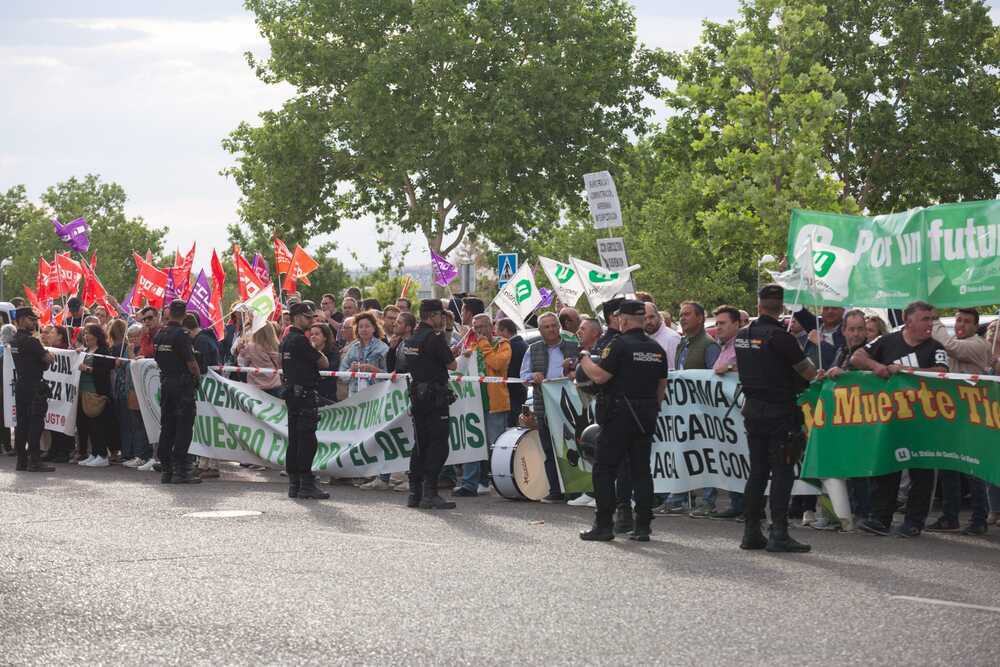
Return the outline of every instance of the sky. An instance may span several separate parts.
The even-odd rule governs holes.
[[[166,249],[188,248],[194,239],[198,242],[197,264],[206,263],[212,247],[227,247],[227,226],[237,222],[238,187],[218,172],[235,162],[220,141],[243,120],[255,124],[260,111],[278,108],[293,91],[288,85],[268,86],[258,80],[244,60],[245,51],[266,56],[267,46],[240,0],[3,0],[0,4],[0,88],[5,94],[0,109],[0,191],[22,183],[35,201],[46,187],[73,176],[94,173],[122,185],[129,197],[126,214],[142,216],[151,226],[167,228]],[[639,40],[648,45],[673,50],[690,48],[698,41],[701,19],[725,20],[736,15],[739,0],[702,0],[696,4],[678,0],[635,0]],[[337,255],[349,269],[361,266],[375,267],[379,261],[375,237],[369,222],[346,222],[332,237],[338,244]],[[423,246],[419,238],[396,233],[391,236],[398,248],[409,242],[414,249]],[[407,256],[407,263],[421,263],[418,249]]]

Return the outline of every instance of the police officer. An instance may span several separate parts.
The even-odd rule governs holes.
[[[311,344],[306,334],[316,315],[315,306],[310,300],[293,304],[290,308],[292,323],[280,347],[283,376],[283,390],[288,412],[288,442],[285,465],[289,481],[288,497],[292,498],[309,499],[327,499],[331,496],[317,487],[312,465],[317,449],[316,429],[319,422],[319,371],[329,368],[329,359]]]
[[[161,484],[196,484],[202,481],[191,474],[188,453],[191,441],[195,416],[195,389],[200,380],[201,374],[195,359],[190,338],[181,324],[186,313],[186,303],[181,300],[174,300],[169,304],[167,324],[158,331],[153,338],[154,358],[160,370],[161,387],[160,391],[161,427],[157,453],[161,466]]]
[[[605,347],[598,362],[593,361],[586,350],[580,351],[580,366],[594,382],[608,387],[598,398],[597,420],[601,427],[593,470],[593,486],[597,506],[595,522],[591,529],[580,533],[581,540],[606,541],[614,539],[613,515],[616,503],[615,482],[619,465],[627,458],[636,499],[636,517],[630,540],[649,541],[652,514],[653,486],[650,465],[651,442],[660,406],[665,396],[669,366],[663,348],[646,334],[643,327],[645,314],[644,303],[633,300],[623,300],[618,311],[622,333]]]
[[[801,411],[796,405],[796,397],[816,375],[816,369],[806,357],[795,339],[777,320],[783,309],[783,289],[780,285],[770,284],[761,288],[758,295],[759,318],[737,333],[735,343],[739,376],[746,400],[742,411],[748,436],[751,467],[745,490],[745,531],[740,547],[747,550],[766,548],[770,552],[808,552],[811,547],[793,540],[788,533],[788,509],[794,477],[794,466],[801,456],[804,448],[803,420]],[[765,539],[761,530],[765,491],[770,477],[770,497],[771,523],[769,538]]]
[[[445,312],[439,299],[422,300],[419,310],[421,321],[411,336],[402,342],[401,355],[405,370],[410,374],[409,387],[416,442],[410,460],[409,480],[410,492],[406,506],[427,509],[452,509],[456,504],[440,497],[437,491],[437,481],[448,455],[449,409],[453,396],[448,384],[449,380],[448,371],[457,369],[457,363],[441,331]]]
[[[17,333],[9,345],[16,372],[15,395],[16,421],[14,448],[16,453],[16,470],[32,472],[52,472],[56,468],[40,463],[40,439],[43,432],[49,393],[48,386],[42,379],[44,370],[51,365],[53,358],[33,334],[37,327],[38,317],[30,307],[16,309],[14,314]]]

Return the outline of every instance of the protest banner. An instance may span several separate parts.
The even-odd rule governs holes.
[[[750,468],[749,451],[739,403],[735,406],[739,378],[734,373],[720,376],[709,370],[672,371],[669,378],[666,398],[661,408],[653,438],[650,464],[656,493],[681,493],[703,488],[716,488],[739,492],[744,491]],[[557,468],[566,493],[591,491],[592,460],[589,452],[580,451],[578,439],[584,428],[593,422],[593,410],[589,403],[585,408],[576,387],[568,380],[556,380],[542,384],[547,421],[557,459]],[[816,494],[819,489],[797,480],[794,493],[803,495]]]
[[[48,410],[45,419],[45,429],[75,436],[80,371],[79,367],[85,355],[80,352],[51,348],[45,348],[54,357],[53,362],[43,374],[43,380],[49,387]],[[3,349],[4,359],[3,374],[4,425],[9,428],[16,427],[16,414],[14,392],[16,372],[9,346]]]
[[[789,230],[787,254],[790,264],[789,271],[774,277],[792,293],[786,293],[785,303],[812,303],[890,308],[903,308],[912,301],[923,300],[940,307],[970,307],[1000,302],[1000,200],[946,204],[871,217],[793,210]],[[829,277],[828,289],[821,289],[795,277],[808,277],[810,273],[821,279]],[[849,273],[844,294],[834,284],[844,277],[843,272]]]
[[[317,435],[319,443],[312,471],[336,477],[363,477],[409,470],[409,457],[414,447],[414,432],[405,377],[394,381],[376,382],[344,401],[320,408]],[[287,445],[287,411],[285,402],[250,385],[230,380],[210,370],[196,391],[196,416],[190,453],[208,458],[279,467],[284,467]],[[459,398],[450,408],[449,456],[446,463],[456,464],[485,460],[488,456],[480,384],[455,381],[450,385]],[[159,391],[159,372],[154,361],[141,359],[130,366],[144,424],[151,442],[158,441],[160,426]],[[463,360],[474,375],[476,358]]]
[[[800,399],[810,432],[803,467],[805,477],[872,477],[911,468],[952,470],[971,475],[995,484],[1000,484],[1000,383],[989,381],[978,382],[898,373],[886,380],[869,373],[851,372],[811,386]]]

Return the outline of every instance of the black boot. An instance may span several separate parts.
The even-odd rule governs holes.
[[[44,472],[51,472],[55,471],[55,467],[43,463],[36,457],[33,461],[29,461],[26,467],[26,471],[39,473]]]
[[[421,478],[411,475],[409,478],[409,488],[410,492],[406,502],[408,508],[418,508],[423,495],[422,490],[422,482]]]
[[[422,491],[422,496],[417,506],[422,509],[453,509],[457,505],[453,502],[444,500],[438,493],[436,481],[424,481]]]
[[[615,534],[624,534],[632,532],[634,526],[633,515],[630,506],[621,506],[616,511],[614,520],[613,529]]]
[[[299,494],[301,481],[299,473],[293,473],[289,471],[287,474],[289,482],[288,491],[288,498],[297,498]]]
[[[586,541],[610,541],[614,540],[615,532],[613,522],[610,517],[605,518],[597,516],[590,530],[586,531],[581,531],[579,534],[580,539]]]
[[[174,461],[172,466],[173,472],[172,484],[184,484],[186,485],[203,483],[200,478],[192,474],[190,462],[186,459],[181,462]]]
[[[28,467],[28,457],[26,451],[18,451],[16,454],[17,458],[16,463],[15,470],[20,471],[26,471]]]
[[[326,499],[330,498],[330,494],[321,490],[316,486],[315,477],[312,473],[307,473],[299,475],[299,488],[297,497],[300,499]]]
[[[168,463],[161,463],[157,465],[159,465],[159,470],[161,474],[160,480],[161,484],[168,484],[172,483],[173,477],[173,470],[172,466]]]
[[[752,519],[748,517],[745,522],[744,529],[744,533],[740,548],[744,550],[757,550],[764,549],[769,543],[762,533],[760,520],[756,518]]]
[[[772,523],[769,533],[769,537],[766,544],[766,549],[769,552],[784,553],[805,553],[811,551],[811,546],[795,541],[788,533],[788,529],[787,522],[782,524]]]

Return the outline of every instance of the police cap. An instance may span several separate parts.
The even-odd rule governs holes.
[[[14,317],[15,321],[20,319],[23,317],[29,317],[33,319],[38,319],[37,313],[30,307],[22,307],[14,310]]]
[[[425,299],[421,301],[419,311],[422,318],[435,313],[444,311],[444,307],[439,299]]]
[[[185,301],[178,299],[174,299],[169,305],[169,313],[170,317],[183,317],[187,312],[187,305]]]
[[[777,284],[768,284],[761,287],[758,293],[759,299],[766,300],[783,300],[784,296],[784,291],[782,286]]]
[[[602,312],[606,321],[619,310],[620,304],[626,300],[622,297],[616,297],[605,302],[602,306]]]
[[[645,316],[645,304],[637,300],[627,299],[622,301],[617,311],[622,315],[630,315],[635,316],[640,315]]]
[[[315,305],[310,301],[309,301],[292,304],[289,310],[290,315],[293,317],[301,315],[312,316],[316,316]]]

